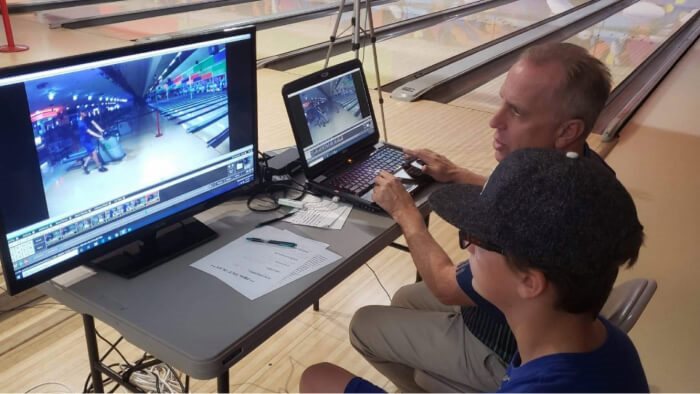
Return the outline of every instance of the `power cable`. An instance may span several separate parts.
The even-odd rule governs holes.
[[[374,276],[377,282],[380,286],[386,295],[389,301],[390,303],[391,301],[391,297],[389,293],[382,283],[375,271],[372,268],[368,263],[365,263],[366,267],[367,266]]]
[[[47,383],[43,383],[36,385],[25,391],[25,394],[30,393],[35,390],[41,387],[54,385],[59,386],[63,389],[65,390],[63,391],[48,391],[44,390],[40,391],[43,393],[54,392],[62,392],[71,393],[75,392],[74,390],[61,383],[57,382],[45,382]]]

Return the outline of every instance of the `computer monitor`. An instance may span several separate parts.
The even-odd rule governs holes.
[[[255,30],[251,27],[196,36],[172,39],[8,68],[0,70],[0,115],[3,125],[0,136],[0,255],[7,288],[13,295],[82,264],[95,264],[126,276],[134,275],[213,238],[217,234],[191,216],[251,187],[257,179],[257,130]]]
[[[313,167],[330,158],[339,159],[338,154],[348,150],[352,145],[374,145],[379,138],[368,90],[360,61],[352,60],[335,67],[324,70],[293,83],[287,88],[285,100],[289,108],[289,112],[297,140],[309,168]]]

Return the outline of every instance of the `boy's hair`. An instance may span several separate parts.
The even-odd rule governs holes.
[[[537,264],[536,260],[529,262],[525,259],[509,255],[505,257],[513,269],[523,271],[534,269],[541,271],[549,282],[553,283],[558,297],[554,307],[573,314],[590,313],[593,318],[597,317],[609,296],[615,282],[621,266],[631,267],[636,263],[644,236],[643,231],[634,232],[627,238],[621,241],[615,250],[607,250],[607,256],[598,264],[590,264],[590,270],[578,270],[574,274],[569,266],[555,267]],[[572,261],[571,264],[585,264],[585,261]]]

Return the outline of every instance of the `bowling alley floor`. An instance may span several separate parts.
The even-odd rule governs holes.
[[[659,282],[659,289],[645,312],[630,334],[638,349],[653,391],[672,392],[700,391],[700,380],[695,361],[700,350],[700,302],[696,282],[700,275],[700,254],[697,245],[700,235],[700,130],[697,104],[700,99],[700,43],[696,42],[630,121],[615,144],[604,144],[594,135],[589,142],[598,150],[609,152],[606,159],[633,195],[647,236],[638,264],[630,270],[621,273],[618,282],[637,277],[653,278]],[[320,300],[321,311],[307,310],[231,369],[231,390],[239,392],[297,392],[300,374],[306,366],[322,361],[334,362],[391,390],[397,389],[359,356],[348,343],[347,327],[354,311],[366,304],[385,304],[389,301],[380,284],[391,294],[415,279],[415,270],[407,254],[393,249],[383,251]],[[41,298],[17,311],[0,313],[0,392],[80,392],[89,372],[81,317],[51,299]],[[458,163],[487,175],[496,164],[492,154],[489,120],[494,106],[464,106],[424,101],[406,103],[385,98],[389,141],[406,147],[426,147],[443,153]],[[31,46],[28,52],[0,55],[0,67],[108,48],[131,45],[130,41],[76,30],[52,29],[29,18],[12,18],[16,42]],[[262,69],[258,73],[260,149],[265,150],[291,145],[293,140],[280,95],[281,85],[297,77],[291,73]],[[457,246],[455,229],[433,215],[430,230],[456,262],[467,257]],[[191,390],[195,392],[216,391],[216,382],[192,380]],[[143,353],[125,342],[119,349],[127,359],[136,360]],[[99,321],[96,328],[110,341],[115,341],[119,334]],[[119,356],[112,354],[107,362],[122,363]]]

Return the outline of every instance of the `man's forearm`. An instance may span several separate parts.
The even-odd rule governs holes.
[[[456,280],[456,269],[450,258],[430,234],[422,216],[416,208],[404,212],[395,218],[402,228],[405,237],[412,257],[417,269],[423,280],[434,295],[443,303],[452,304],[457,302],[464,303],[464,301],[455,299],[456,292],[460,292]]]
[[[451,176],[451,178],[453,183],[468,184],[483,186],[486,182],[487,177],[481,175],[473,172],[464,168],[456,168]]]
[[[94,137],[94,138],[98,138],[98,139],[102,137],[102,134],[98,133],[99,132],[94,131],[91,129],[87,129],[88,133]]]
[[[102,129],[102,128],[98,123],[93,120],[91,123],[100,133],[104,133],[104,129]]]

